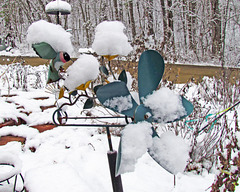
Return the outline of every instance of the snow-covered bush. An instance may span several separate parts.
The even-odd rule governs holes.
[[[188,171],[195,171],[200,174],[205,168],[209,171],[216,168],[220,168],[223,162],[222,161],[224,155],[228,150],[233,151],[238,148],[231,146],[231,150],[229,149],[230,145],[226,144],[226,140],[230,139],[232,144],[237,135],[239,116],[239,109],[240,105],[238,105],[230,111],[229,111],[222,117],[215,121],[214,119],[235,103],[239,101],[239,95],[240,87],[239,89],[240,80],[232,80],[227,74],[226,78],[214,78],[204,77],[202,81],[198,85],[190,82],[190,83],[183,85],[174,85],[170,82],[162,82],[171,89],[177,90],[191,100],[194,106],[194,111],[188,118],[183,121],[175,122],[164,126],[164,129],[173,130],[176,135],[181,135],[185,140],[189,142],[191,146],[190,155],[191,159],[187,168]],[[228,157],[229,165],[233,158]]]
[[[5,65],[1,65],[0,68],[0,73],[1,83],[2,87],[6,87],[10,90],[14,88],[17,89],[21,89],[25,91],[32,88],[36,89],[39,88],[44,88],[46,84],[47,73],[48,67],[44,65],[33,67],[29,65],[24,65],[20,63],[13,63],[15,64]]]

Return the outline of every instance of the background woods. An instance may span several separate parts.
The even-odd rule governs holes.
[[[61,24],[66,29],[72,29],[73,43],[76,49],[82,47],[91,47],[94,37],[94,32],[95,28],[101,21],[108,20],[119,20],[123,22],[126,27],[126,33],[134,47],[133,60],[145,49],[157,49],[168,61],[193,63],[196,62],[212,62],[226,66],[230,65],[235,66],[239,64],[240,56],[239,52],[240,48],[240,15],[240,2],[237,0],[157,0],[102,0],[98,1],[90,0],[66,0],[72,7],[72,11],[70,15],[60,17]],[[47,0],[1,0],[0,5],[0,31],[2,39],[6,37],[12,46],[17,46],[21,47],[25,44],[26,32],[30,24],[35,21],[43,19],[56,24],[56,17],[46,14],[45,9],[45,5],[51,1]]]

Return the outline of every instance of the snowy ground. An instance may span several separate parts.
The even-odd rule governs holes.
[[[24,146],[17,142],[10,142],[4,146],[0,146],[0,155],[7,152],[17,155],[22,162],[22,167],[21,172],[25,180],[25,184],[30,192],[64,192],[68,191],[75,192],[108,192],[112,191],[112,187],[107,158],[108,146],[107,137],[105,133],[100,133],[99,128],[60,126],[51,130],[40,133],[35,129],[31,128],[30,125],[34,125],[48,123],[52,123],[52,114],[56,108],[48,109],[42,112],[40,106],[52,105],[55,101],[54,96],[46,92],[46,89],[29,89],[28,92],[17,90],[11,90],[10,94],[16,94],[16,96],[10,97],[0,97],[0,121],[2,122],[4,118],[10,118],[15,119],[19,117],[23,118],[27,123],[26,125],[14,126],[7,126],[0,129],[0,136],[9,135],[21,136],[26,137],[26,142]],[[198,192],[211,191],[210,187],[216,175],[205,172],[201,175],[196,175],[192,173],[176,174],[176,186],[174,186],[174,176],[169,173],[162,168],[146,153],[138,161],[134,172],[121,175],[124,191],[129,192],[157,192],[161,191],[168,192]],[[69,116],[79,116],[84,115],[87,111],[81,114],[83,103],[80,102],[76,105],[68,108],[67,112]],[[91,110],[92,114],[101,116],[107,113],[100,106]],[[112,136],[113,145],[114,149],[118,149],[119,137]],[[1,95],[7,94],[7,87],[1,87]],[[49,97],[49,99],[43,100],[35,100],[34,97]],[[20,111],[30,112],[28,116]],[[19,105],[25,107],[17,109]],[[83,119],[80,123],[86,123]],[[31,151],[35,147],[35,152]],[[19,179],[19,189],[21,186]],[[239,186],[236,191],[240,191]],[[0,192],[2,186],[0,184]]]

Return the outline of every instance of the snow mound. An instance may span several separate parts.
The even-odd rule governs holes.
[[[186,115],[186,113],[185,109],[182,104],[182,100],[180,95],[175,94],[172,90],[169,89],[165,87],[153,92],[153,94],[149,95],[144,99],[143,100],[144,105],[148,107],[152,110],[154,119],[158,120],[158,122],[168,122],[173,121],[181,117],[182,116]]]
[[[30,45],[37,43],[45,42],[51,45],[56,52],[60,52],[61,51],[66,52],[70,54],[73,52],[73,47],[71,41],[71,34],[65,31],[63,27],[43,20],[42,20],[35,22],[30,25],[27,32],[27,40]]]
[[[116,111],[120,112],[121,114],[121,112],[132,108],[133,104],[132,103],[132,99],[130,95],[126,96],[115,97],[111,99],[106,100],[103,104],[103,105],[112,109],[116,109]]]
[[[143,154],[147,152],[147,150],[152,144],[152,126],[150,123],[146,122],[140,122],[136,124],[130,124],[126,126],[122,133],[122,144],[121,142],[122,148],[122,154],[120,166],[118,173],[119,174],[130,172],[134,171],[136,162]]]
[[[63,15],[65,12],[65,14],[69,14],[71,11],[71,5],[68,3],[64,1],[58,0],[54,1],[53,1],[47,4],[45,8],[45,11],[48,13],[59,11],[62,13],[63,11]]]
[[[67,70],[67,76],[64,83],[65,87],[66,87],[71,91],[77,89],[75,88],[81,85],[81,84],[85,84],[87,81],[96,79],[99,73],[99,63],[97,59],[93,56],[92,55],[82,54]]]
[[[164,133],[160,136],[160,140],[158,137],[154,137],[153,140],[153,144],[150,149],[154,152],[150,155],[152,155],[154,159],[158,162],[160,162],[161,166],[167,170],[171,173],[175,175],[179,172],[183,172],[184,171],[187,164],[187,162],[189,158],[189,147],[180,136],[176,136],[171,132],[169,131]]]
[[[122,22],[116,21],[105,21],[97,25],[96,30],[95,37],[94,41],[92,45],[93,50],[99,55],[121,55],[125,56],[129,54],[132,50],[132,46],[128,43],[128,39],[124,32],[125,27]]]
[[[53,192],[51,191],[64,192],[69,191],[73,192],[86,191],[90,191],[87,186],[82,181],[77,171],[72,167],[66,164],[60,163],[61,164],[57,164],[47,165],[43,167],[39,167],[34,169],[30,169],[30,170],[26,172],[26,176],[25,177],[27,182],[25,184],[27,188],[29,191],[40,192]],[[41,183],[41,185],[38,184]]]

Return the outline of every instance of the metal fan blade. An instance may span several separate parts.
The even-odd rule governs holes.
[[[143,52],[140,58],[138,66],[138,80],[139,96],[140,100],[153,92],[158,86],[162,78],[164,71],[165,66],[164,61],[161,55],[156,51],[152,50],[148,50],[148,51]]]
[[[181,120],[185,118],[186,117],[191,114],[194,108],[192,104],[192,103],[182,96],[181,95],[182,100],[182,104],[185,109],[186,113],[186,115],[184,115],[179,118],[172,121],[166,123],[169,123]]]
[[[114,111],[125,115],[130,117],[134,117],[134,113],[136,108],[138,105],[137,104],[131,95],[125,83],[121,81],[116,81],[103,86],[98,89],[96,93],[97,97],[101,103],[102,104],[106,107]]]
[[[120,168],[121,163],[122,149],[122,139],[120,139],[118,150],[118,152],[116,162],[116,170],[115,171],[116,175],[114,176],[117,176],[121,174],[122,174]]]
[[[173,172],[169,166],[168,168],[167,161],[168,161],[166,158],[166,160],[162,158],[159,158],[159,155],[156,150],[154,146],[154,142],[156,142],[159,138],[160,140],[160,138],[157,133],[154,129],[153,127],[152,129],[153,133],[152,136],[153,140],[153,144],[148,150],[149,155],[162,167],[170,173],[173,174]]]
[[[43,42],[39,43],[37,43],[32,45],[32,47],[36,53],[38,55],[39,55],[40,58],[47,59],[54,59],[57,55],[57,54],[53,48],[47,43]]]

